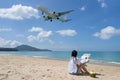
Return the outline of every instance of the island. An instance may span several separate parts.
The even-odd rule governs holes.
[[[52,51],[48,49],[40,49],[27,45],[21,45],[19,46],[18,46],[14,48],[6,48],[0,47],[0,51]]]

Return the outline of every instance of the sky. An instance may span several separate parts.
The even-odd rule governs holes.
[[[1,1],[0,2],[0,47],[15,47],[23,44],[32,46],[38,48],[42,49],[59,50],[63,50],[61,51],[67,50],[65,51],[70,50],[70,51],[74,49],[81,51],[120,51],[120,4],[119,6],[120,0],[3,0]],[[48,21],[45,21],[43,17],[42,12],[37,9],[38,6],[42,6],[54,12],[61,12],[69,10],[74,10],[74,11],[70,13],[63,16],[61,16],[66,18],[71,19],[71,21],[63,23],[57,20],[53,20],[52,22]]]

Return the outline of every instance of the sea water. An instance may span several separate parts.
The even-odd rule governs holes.
[[[27,56],[36,57],[45,58],[54,59],[65,60],[69,60],[69,59],[71,56],[71,51],[49,51],[51,52],[47,51],[1,51],[0,54],[5,54],[14,55]],[[92,61],[105,62],[113,63],[120,64],[120,51],[79,51],[78,54],[79,59],[83,54],[87,53],[91,54],[91,57],[90,58]]]

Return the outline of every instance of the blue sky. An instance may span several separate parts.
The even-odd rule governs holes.
[[[30,45],[39,48],[45,48],[53,50],[72,50],[74,49],[82,51],[120,51],[120,9],[119,11],[120,5],[119,6],[120,0],[2,0],[4,1],[0,1],[0,47],[14,47],[19,45],[24,44]],[[40,10],[39,12],[37,9],[38,6],[43,6],[48,9],[56,12],[60,12],[68,10],[73,10],[75,11],[63,16],[72,19],[71,21],[65,23],[59,22],[61,21],[53,20],[52,22],[48,21],[44,21],[44,20]]]

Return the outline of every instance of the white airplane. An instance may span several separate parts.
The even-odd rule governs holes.
[[[70,10],[62,12],[54,12],[45,8],[41,6],[37,8],[39,9],[38,10],[42,11],[42,15],[43,14],[45,13],[47,16],[44,15],[43,17],[46,21],[50,20],[52,22],[53,19],[60,20],[58,21],[65,22],[70,21],[70,19],[68,19],[61,17],[61,16],[69,13],[75,10]]]

